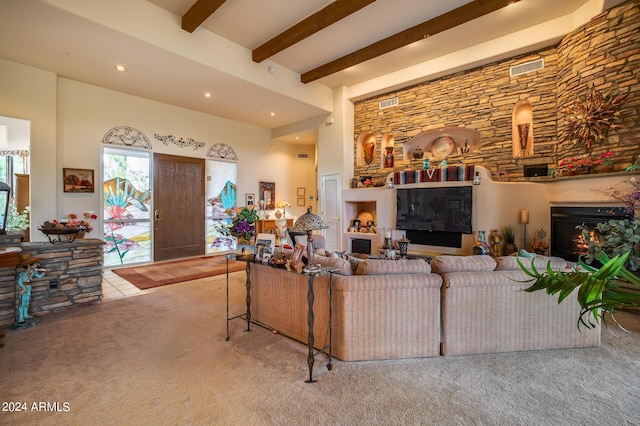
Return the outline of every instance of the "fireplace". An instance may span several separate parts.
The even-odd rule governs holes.
[[[591,229],[595,229],[596,224],[605,222],[611,219],[621,219],[630,218],[630,216],[625,214],[622,207],[580,207],[569,206],[565,207],[551,207],[551,222],[550,251],[551,255],[560,257],[570,261],[577,261],[579,255],[586,253],[587,246],[581,237],[581,231],[575,227],[585,224]],[[593,237],[597,239],[597,232]]]

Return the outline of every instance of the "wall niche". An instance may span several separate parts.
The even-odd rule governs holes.
[[[520,100],[514,106],[512,114],[512,147],[513,157],[522,157],[534,155],[533,120],[533,111],[531,103],[527,100]]]

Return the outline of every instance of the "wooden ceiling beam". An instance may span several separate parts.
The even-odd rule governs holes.
[[[252,55],[253,61],[259,63],[285,49],[327,27],[374,2],[376,0],[337,0],[319,11],[306,18],[252,51]]]
[[[227,0],[197,0],[185,14],[182,18],[182,29],[191,33],[198,27],[222,5]]]
[[[428,37],[463,24],[477,18],[493,12],[519,0],[475,0],[446,13],[365,47],[302,74],[301,82],[308,83],[343,70]]]

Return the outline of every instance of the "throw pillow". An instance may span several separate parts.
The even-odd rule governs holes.
[[[427,262],[421,259],[381,260],[363,260],[359,263],[355,275],[377,275],[400,274],[426,274],[431,273],[431,267]]]

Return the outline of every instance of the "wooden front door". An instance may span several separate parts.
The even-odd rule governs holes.
[[[184,257],[205,255],[205,160],[201,159],[161,154],[154,154],[154,178],[153,182],[154,222],[154,261],[158,261]]]

